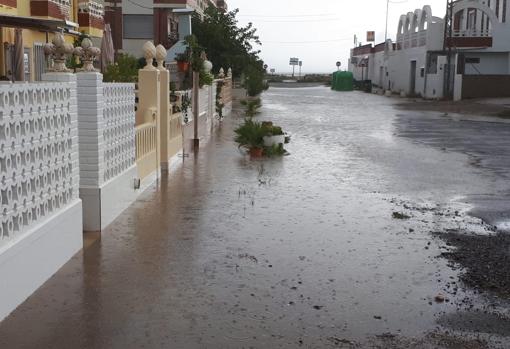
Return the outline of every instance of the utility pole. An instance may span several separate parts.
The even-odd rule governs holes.
[[[445,76],[446,74],[444,85],[445,97],[452,98],[451,92],[452,62],[452,49],[453,25],[453,12],[454,0],[447,0],[447,10],[445,20],[444,44],[443,48],[447,53],[447,63],[445,71]]]
[[[390,0],[387,0],[386,16],[386,20],[385,35],[385,42],[387,41],[388,37],[388,26],[389,10],[389,6]]]

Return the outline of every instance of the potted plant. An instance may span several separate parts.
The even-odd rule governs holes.
[[[256,98],[254,99],[244,99],[240,101],[240,104],[245,107],[245,116],[248,117],[252,117],[260,113],[258,109],[260,109],[262,105],[261,103],[261,99],[260,98]]]
[[[247,148],[251,156],[255,158],[262,157],[264,152],[264,143],[263,139],[267,134],[268,131],[267,128],[263,127],[261,123],[255,122],[250,119],[246,119],[242,125],[241,125],[234,131],[236,135],[235,141],[239,144],[239,147]]]
[[[177,66],[179,71],[182,72],[186,73],[189,69],[190,65],[190,58],[189,51],[188,49],[183,53],[177,54],[176,57]]]
[[[285,142],[285,134],[282,129],[282,128],[278,126],[273,126],[271,123],[271,126],[267,128],[267,135],[263,137],[264,145],[264,146],[269,147],[271,147],[275,145],[283,145]]]

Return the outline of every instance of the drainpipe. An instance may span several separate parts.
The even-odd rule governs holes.
[[[428,75],[427,71],[430,57],[430,53],[427,53],[426,56],[426,61],[424,73],[424,98],[427,99],[427,85]]]

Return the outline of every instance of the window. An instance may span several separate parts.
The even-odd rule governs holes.
[[[153,19],[153,15],[123,15],[123,37],[127,39],[152,39],[154,35]]]
[[[429,54],[427,65],[427,74],[437,74],[438,59],[438,55],[436,54],[431,54],[430,56]]]
[[[479,64],[480,62],[480,58],[474,57],[469,57],[465,58],[465,63],[470,64]]]
[[[503,0],[502,18],[502,22],[505,23],[506,21],[507,4],[507,0]]]

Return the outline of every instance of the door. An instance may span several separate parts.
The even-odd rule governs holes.
[[[416,82],[417,66],[417,62],[415,61],[411,61],[410,68],[410,77],[409,94],[410,96],[414,96],[416,93]]]

